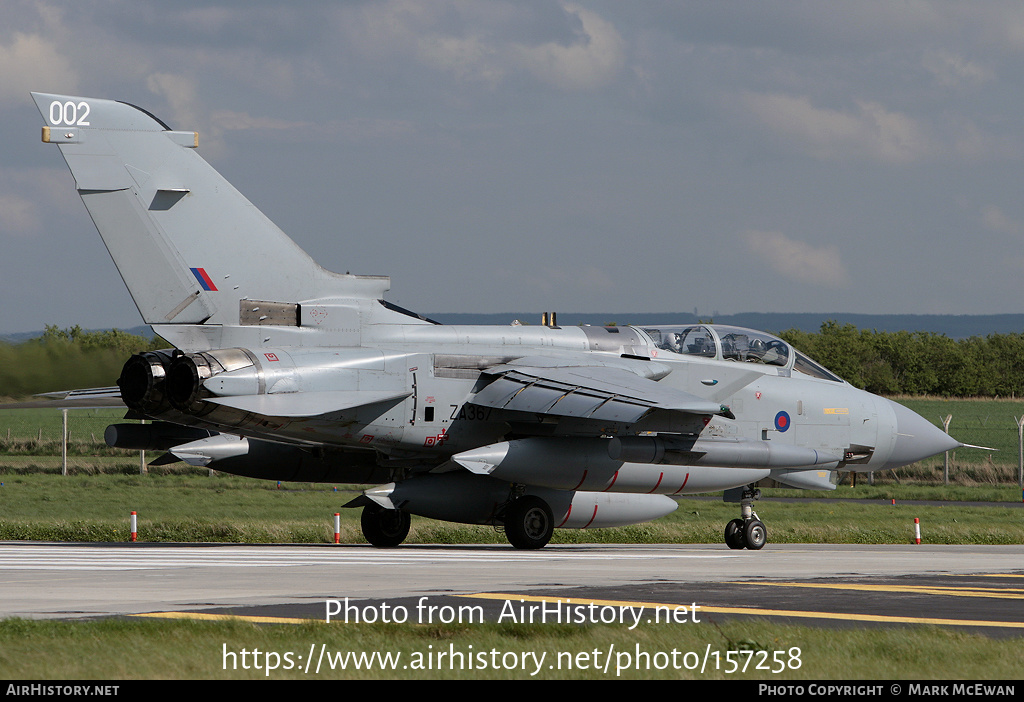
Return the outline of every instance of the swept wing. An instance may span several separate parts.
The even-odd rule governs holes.
[[[728,415],[728,408],[720,404],[668,386],[624,368],[596,365],[556,364],[550,359],[533,358],[493,367],[483,373],[493,379],[470,399],[472,403],[480,406],[516,412],[609,422],[635,423],[654,411],[666,411],[697,415]]]

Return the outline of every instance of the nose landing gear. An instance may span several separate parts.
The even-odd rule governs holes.
[[[731,520],[726,526],[724,536],[726,544],[732,549],[739,549],[760,550],[767,543],[767,529],[753,510],[752,506],[754,501],[760,498],[760,491],[749,486],[725,491],[724,500],[728,502],[739,502],[741,506],[741,518]]]

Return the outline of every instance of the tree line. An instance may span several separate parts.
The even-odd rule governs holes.
[[[816,334],[793,329],[782,332],[779,336],[853,385],[876,394],[889,395],[932,395],[950,397],[1009,397],[1024,396],[1024,333],[994,334],[955,340],[941,334],[930,332],[887,332],[859,329],[851,324],[842,325],[831,321],[823,324]]]
[[[114,385],[127,358],[137,352],[168,347],[167,342],[157,336],[151,339],[117,330],[97,331],[84,331],[78,326],[63,329],[48,325],[42,336],[19,344],[0,343],[0,397],[21,398],[38,393],[93,387],[105,387]]]

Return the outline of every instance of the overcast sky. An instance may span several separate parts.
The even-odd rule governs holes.
[[[30,99],[29,90],[122,100],[144,107],[176,129],[200,131],[200,153],[321,264],[335,271],[392,276],[391,301],[420,312],[694,312],[1004,313],[1024,311],[1024,131],[1024,2],[595,1],[501,0],[199,2],[142,0],[4,0],[0,7],[0,333],[36,330],[45,324],[129,327],[141,321],[78,196],[57,148],[40,142],[41,118]]]

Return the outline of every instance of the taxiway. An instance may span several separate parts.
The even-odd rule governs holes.
[[[139,615],[194,617],[228,614],[283,621],[323,618],[326,600],[346,598],[365,603],[414,603],[427,596],[431,602],[523,600],[562,598],[651,606],[700,605],[704,613],[720,616],[758,616],[826,626],[921,623],[966,627],[996,635],[1024,636],[1024,546],[773,545],[760,552],[731,551],[720,545],[593,545],[551,546],[536,552],[516,551],[504,546],[405,546],[385,551],[366,546],[290,545],[64,544],[7,542],[0,545],[0,617],[81,618]]]

